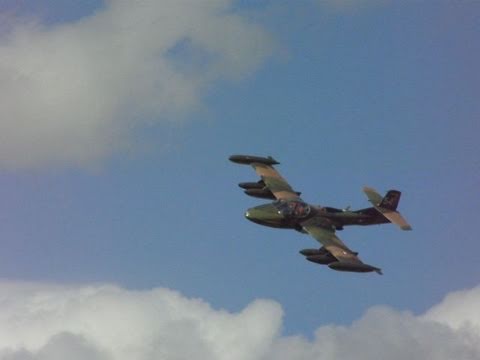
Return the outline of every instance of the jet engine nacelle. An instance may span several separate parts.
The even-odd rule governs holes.
[[[263,188],[261,189],[248,189],[244,191],[245,193],[246,194],[253,197],[267,199],[275,200],[276,199],[272,192],[267,188]]]

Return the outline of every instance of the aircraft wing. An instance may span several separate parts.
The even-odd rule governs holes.
[[[336,235],[334,229],[326,227],[314,219],[308,220],[302,225],[304,230],[310,234],[314,238],[323,245],[326,250],[338,260],[327,265],[332,269],[342,271],[365,272],[375,271],[379,274],[382,274],[381,269],[375,267],[362,262],[357,255],[358,254],[347,247]]]
[[[265,185],[272,193],[276,199],[281,200],[289,200],[300,199],[299,194],[292,189],[292,188],[288,183],[279,173],[273,166],[260,163],[251,163],[252,166],[263,181]]]
[[[265,158],[265,157],[246,155],[232,155],[229,159],[233,162],[240,164],[250,165],[255,169],[256,173],[260,176],[265,188],[259,189],[261,194],[256,195],[253,193],[246,193],[252,196],[263,197],[262,194],[267,195],[266,198],[275,198],[279,200],[291,200],[300,199],[300,193],[294,191],[288,183],[272,165],[280,164],[276,160],[271,157]],[[248,192],[248,187],[244,187]],[[240,183],[239,186],[243,187]]]

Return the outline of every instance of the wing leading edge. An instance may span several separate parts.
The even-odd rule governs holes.
[[[232,155],[229,159],[233,162],[241,164],[251,165],[264,183],[266,189],[258,189],[261,191],[269,190],[275,199],[282,200],[300,200],[300,193],[293,190],[291,186],[288,183],[273,166],[280,163],[271,157],[266,158],[262,157],[246,155]],[[247,192],[247,194],[252,195],[252,192]]]

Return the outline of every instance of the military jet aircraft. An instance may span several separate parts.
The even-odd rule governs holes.
[[[357,257],[358,253],[351,250],[336,236],[336,231],[350,225],[371,225],[389,223],[394,223],[403,230],[413,229],[396,209],[400,200],[401,192],[396,190],[389,190],[383,197],[370,187],[364,187],[364,191],[373,207],[353,211],[349,209],[340,209],[329,207],[316,206],[308,204],[301,199],[301,193],[293,190],[287,182],[276,170],[274,166],[280,163],[271,157],[264,157],[244,155],[233,155],[228,159],[235,163],[249,165],[253,167],[261,179],[257,182],[245,182],[238,184],[247,195],[259,198],[276,200],[271,203],[261,205],[247,210],[245,216],[248,220],[261,225],[278,228],[294,229],[302,233],[308,233],[322,245],[319,249],[306,249],[299,251],[307,260],[316,263],[326,265],[333,270],[355,272],[375,272],[382,274],[381,269],[364,263]]]

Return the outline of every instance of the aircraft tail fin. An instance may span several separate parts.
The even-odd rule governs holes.
[[[382,200],[378,206],[389,210],[395,211],[398,206],[401,194],[401,192],[396,190],[389,190]]]
[[[401,195],[401,192],[397,190],[389,190],[383,198],[380,194],[373,189],[365,186],[363,190],[376,210],[380,212],[387,219],[398,226],[403,230],[411,230],[412,228],[399,212],[396,210],[398,206]]]
[[[399,200],[400,200],[401,192],[396,190],[389,190],[383,198],[375,189],[368,187],[364,187],[363,190],[367,196],[369,200],[374,206],[378,206],[390,210],[395,211],[398,206]]]

